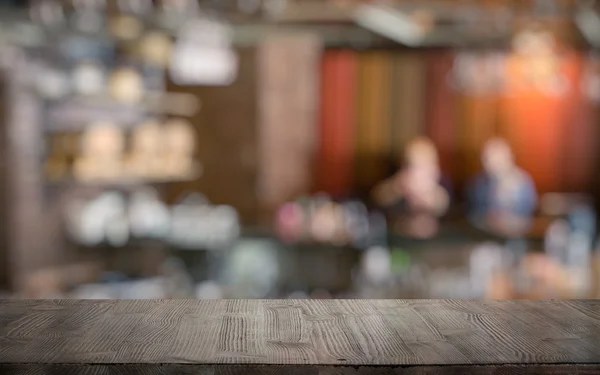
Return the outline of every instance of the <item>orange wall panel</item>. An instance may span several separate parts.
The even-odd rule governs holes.
[[[346,195],[352,188],[355,145],[355,124],[356,88],[357,54],[350,50],[332,50],[324,53],[321,65],[321,99],[319,129],[319,137],[317,149],[316,183],[315,190],[326,192],[335,196]]]

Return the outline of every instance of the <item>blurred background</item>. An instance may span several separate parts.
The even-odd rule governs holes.
[[[590,0],[129,0],[1,0],[0,13],[0,296],[15,298],[600,298],[600,259],[596,220],[600,199],[600,3]]]

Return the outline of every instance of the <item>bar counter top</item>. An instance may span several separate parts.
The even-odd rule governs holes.
[[[2,300],[0,304],[0,374],[305,374],[600,374],[600,300],[568,301],[385,300],[82,300]]]

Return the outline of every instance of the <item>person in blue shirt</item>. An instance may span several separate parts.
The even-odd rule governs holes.
[[[483,148],[482,157],[483,172],[474,179],[470,185],[468,193],[469,205],[469,218],[474,225],[505,235],[519,235],[528,229],[533,214],[537,204],[537,194],[535,185],[529,174],[516,165],[512,151],[507,142],[500,138],[495,138],[488,141]]]

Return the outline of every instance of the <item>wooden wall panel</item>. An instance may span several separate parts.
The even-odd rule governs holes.
[[[490,90],[488,84],[494,78],[490,70],[479,73],[486,76],[480,78],[484,87],[477,90],[469,89],[456,93],[458,134],[459,140],[460,156],[458,160],[461,166],[460,173],[455,174],[456,184],[462,186],[481,171],[481,153],[485,144],[489,139],[498,135],[498,123],[500,92]],[[486,64],[491,64],[490,60],[493,56],[483,53],[477,53],[473,55],[476,65],[485,68]]]
[[[425,130],[426,100],[426,58],[422,52],[400,52],[392,55],[392,80],[390,108],[391,112],[392,140],[392,152],[395,161],[399,161],[405,147],[409,141],[418,135],[422,135]]]
[[[359,97],[357,105],[357,138],[356,145],[357,149],[356,180],[356,186],[361,193],[369,190],[376,184],[389,175],[390,169],[391,150],[392,140],[390,114],[392,104],[391,99],[391,75],[392,61],[389,53],[385,52],[374,51],[362,53],[360,57],[359,76]]]
[[[168,188],[168,198],[172,201],[182,194],[194,191],[202,193],[212,202],[218,204],[230,204],[239,211],[242,219],[245,223],[252,223],[256,221],[258,203],[256,186],[257,154],[257,108],[258,100],[257,77],[257,57],[255,48],[239,49],[239,70],[237,79],[229,86],[216,87],[204,86],[178,86],[172,83],[168,83],[168,90],[175,92],[186,92],[197,96],[202,104],[201,111],[190,119],[197,130],[198,152],[198,159],[204,168],[203,174],[198,180],[174,185]]]
[[[8,260],[13,291],[20,292],[25,288],[28,274],[40,268],[56,264],[61,260],[64,249],[59,247],[48,234],[48,223],[58,221],[46,208],[43,177],[40,166],[43,151],[42,130],[42,109],[40,100],[29,88],[27,84],[31,65],[26,61],[25,56],[17,53],[12,66],[7,72],[6,113],[5,119],[7,146],[6,150],[7,176],[8,220],[7,225],[9,236],[8,241],[9,255]]]
[[[312,186],[313,174],[312,170],[317,128],[317,114],[319,95],[319,84],[321,49],[321,43],[315,35],[307,34],[279,34],[271,36],[262,42],[259,48],[258,63],[259,95],[259,143],[258,188],[260,203],[269,212],[283,203],[300,195],[309,193]]]
[[[317,174],[315,190],[326,192],[335,196],[343,196],[351,191],[353,180],[353,170],[355,150],[356,93],[357,53],[350,50],[331,50],[324,53],[321,68],[321,101],[319,127],[319,137],[315,169]]]
[[[444,172],[453,175],[452,171],[461,167],[455,160],[457,153],[457,137],[455,113],[455,98],[451,87],[448,83],[448,77],[451,71],[453,62],[453,52],[445,50],[436,50],[425,53],[427,74],[426,85],[426,107],[425,111],[426,133],[433,141],[437,147],[439,152],[441,167]]]
[[[7,151],[8,147],[7,136],[7,95],[7,78],[3,73],[0,76],[0,182],[0,274],[0,290],[8,290],[12,284],[9,275],[10,270],[9,253],[10,249],[9,244],[9,218],[8,211],[9,213],[8,175],[8,168]]]
[[[570,63],[567,67],[566,73],[573,85],[573,90],[566,100],[566,115],[564,145],[564,155],[562,167],[564,171],[562,178],[564,190],[578,192],[590,190],[594,175],[597,171],[596,160],[598,156],[598,150],[600,133],[598,129],[598,107],[586,97],[582,88],[585,80],[590,78],[584,76],[584,71],[587,60],[581,53],[574,53],[569,57]]]

